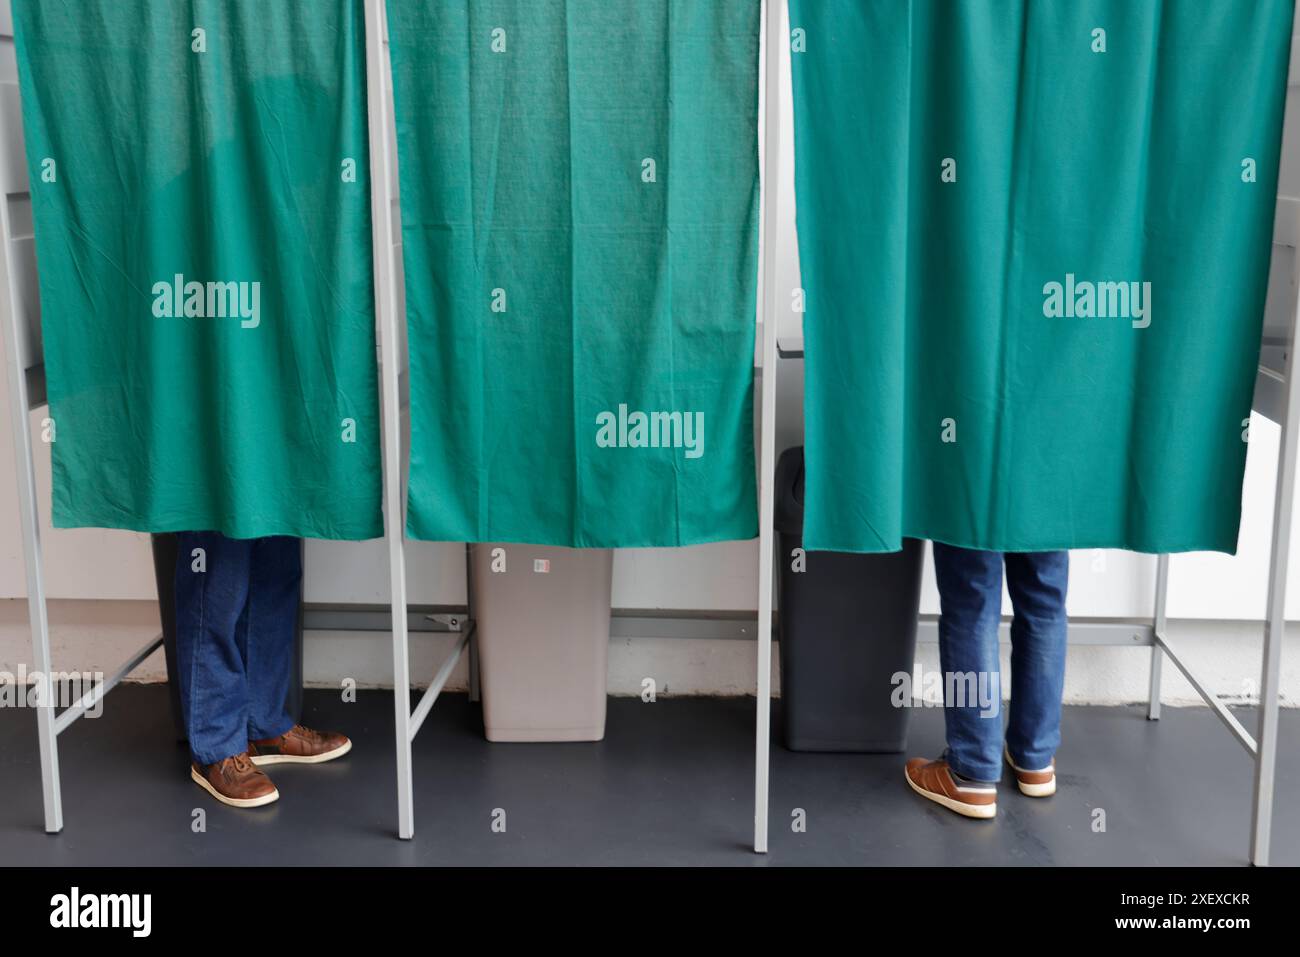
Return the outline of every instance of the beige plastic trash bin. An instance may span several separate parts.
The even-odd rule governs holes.
[[[613,552],[606,549],[575,549],[514,544],[481,543],[473,546],[473,597],[486,739],[497,742],[594,741],[604,737]]]

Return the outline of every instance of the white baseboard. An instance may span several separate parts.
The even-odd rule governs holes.
[[[753,643],[745,640],[645,636],[613,638],[609,656],[609,692],[615,695],[641,695],[646,679],[652,679],[657,695],[753,695],[755,683]],[[60,600],[49,602],[52,652],[56,671],[113,673],[123,660],[159,631],[157,604],[144,601]],[[1256,622],[1170,621],[1170,636],[1186,660],[1226,703],[1248,703],[1258,695],[1261,627]],[[310,687],[339,688],[349,678],[360,688],[391,688],[391,646],[386,632],[307,631],[303,676]],[[1080,645],[1070,649],[1064,698],[1068,704],[1115,705],[1146,701],[1150,649]],[[33,668],[25,601],[0,600],[0,671],[13,675]],[[416,685],[426,685],[455,640],[454,635],[414,632],[410,638],[411,674]],[[1282,706],[1300,707],[1300,666],[1294,645],[1284,649],[1281,695]],[[1164,704],[1202,706],[1201,700],[1174,667],[1164,669]],[[143,682],[166,680],[165,661],[160,651],[149,657],[130,679]],[[924,671],[938,670],[937,646],[923,643],[918,649],[918,663]],[[445,687],[460,692],[468,688],[467,662],[462,660]],[[779,692],[779,647],[774,655],[773,687]],[[1003,648],[1003,669],[1009,674],[1008,648]]]

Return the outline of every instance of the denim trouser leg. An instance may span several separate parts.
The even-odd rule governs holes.
[[[179,533],[176,578],[177,655],[182,708],[192,755],[201,764],[213,763],[246,750],[250,734],[271,738],[293,724],[284,707],[291,665],[301,570],[299,543],[292,538],[237,540],[212,532]]]
[[[256,540],[253,548],[247,610],[248,626],[242,634],[249,694],[247,736],[249,740],[267,739],[282,734],[295,724],[286,707],[292,669],[292,656],[297,634],[297,619],[302,577],[301,542],[296,537],[274,536]]]
[[[183,713],[192,757],[201,764],[213,763],[246,750],[248,688],[239,633],[246,626],[245,611],[253,542],[246,540],[234,540],[213,532],[179,533],[175,588],[178,673]]]
[[[994,782],[1000,780],[1002,729],[998,634],[1001,612],[1002,578],[1002,553],[964,549],[935,542],[932,549],[941,604],[939,631],[940,664],[944,680],[947,761],[957,774],[980,782]]]
[[[1065,606],[1068,578],[1068,553],[1064,551],[1037,553],[1007,553],[1005,557],[1008,589],[1015,610],[1011,628],[1012,648],[1012,684],[1006,740],[1009,753],[1017,766],[1029,770],[1043,769],[1049,766],[1060,742],[1061,707],[1065,670],[1068,624]]]

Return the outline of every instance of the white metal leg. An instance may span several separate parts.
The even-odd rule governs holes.
[[[0,195],[0,242],[3,246],[0,281],[8,293],[7,321],[3,323],[6,353],[8,359],[9,399],[21,527],[24,549],[28,610],[35,671],[45,684],[37,715],[45,826],[47,833],[62,831],[63,824],[56,726],[55,700],[47,609],[43,581],[39,520],[30,419],[31,401],[20,350],[21,334],[18,324],[24,321],[24,312],[15,290],[16,270],[12,255],[12,232],[6,196]]]
[[[1152,644],[1150,659],[1148,718],[1152,720],[1159,720],[1161,713],[1162,669],[1164,658],[1164,652],[1161,642],[1165,636],[1167,620],[1166,615],[1170,555],[1161,554],[1157,558],[1153,622],[1156,640]]]
[[[391,154],[388,136],[390,121],[385,77],[384,30],[386,11],[383,0],[368,0],[365,5],[373,248],[376,304],[381,344],[381,381],[383,413],[383,456],[385,523],[390,575],[396,762],[398,802],[398,836],[407,840],[414,834],[408,629],[404,553],[404,507],[401,478],[401,413],[398,358],[397,297],[392,204],[395,191],[391,173]]]
[[[1251,861],[1257,865],[1267,865],[1269,861],[1277,741],[1281,656],[1285,630],[1286,592],[1297,461],[1297,432],[1300,427],[1300,364],[1295,361],[1296,332],[1300,327],[1300,303],[1298,299],[1287,366],[1285,416],[1281,429],[1271,552],[1267,612],[1264,630],[1256,756],[1251,833]]]
[[[771,673],[775,443],[775,425],[777,366],[777,292],[776,287],[777,201],[780,164],[780,53],[784,40],[782,22],[784,0],[767,0],[766,19],[764,168],[761,194],[763,207],[762,311],[761,424],[759,482],[760,490],[757,649],[757,710],[755,730],[755,784],[754,851],[767,853],[770,749]]]
[[[56,733],[61,733],[95,707],[112,690],[151,655],[163,646],[164,635],[160,632],[125,661],[113,675],[92,688],[57,716],[55,723]]]
[[[1190,684],[1239,743],[1254,757],[1257,753],[1257,744],[1255,740],[1236,717],[1204,681],[1198,677],[1176,651],[1160,635],[1155,639],[1162,647],[1164,653]]]
[[[392,639],[397,794],[398,798],[398,836],[403,839],[411,839],[414,835],[411,726],[409,650],[406,615],[394,612]],[[404,565],[401,557],[393,558],[394,549],[390,541],[390,567],[393,608],[405,607]],[[399,524],[396,533],[390,528],[390,539],[401,535]],[[397,551],[401,547],[399,537]],[[390,520],[390,526],[397,523]]]
[[[48,612],[44,588],[40,536],[40,524],[34,469],[34,450],[29,417],[34,402],[43,404],[44,396],[32,396],[20,349],[20,324],[24,314],[14,291],[11,228],[5,196],[0,192],[0,244],[5,252],[0,257],[0,288],[7,290],[8,320],[2,323],[8,364],[9,400],[25,565],[28,608],[34,670],[39,694],[37,720],[45,829],[50,834],[63,830],[60,770],[58,752],[58,736],[91,709],[163,643],[160,634],[129,657],[113,676],[90,690],[61,714],[57,714],[58,692],[50,648]]]
[[[419,731],[455,667],[461,658],[472,635],[472,625],[467,625],[466,630],[457,641],[451,653],[446,657],[417,704],[411,715],[408,734],[412,742]]]

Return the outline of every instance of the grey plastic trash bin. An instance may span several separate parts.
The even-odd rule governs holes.
[[[171,532],[151,535],[156,581],[173,720],[178,741],[186,741],[187,735],[182,712],[178,679],[176,635],[175,581],[178,544],[176,535]],[[302,678],[304,606],[300,585],[300,591],[294,653],[291,677],[286,703],[289,713],[297,722],[302,717]]]
[[[515,544],[485,543],[472,545],[473,595],[485,734],[493,742],[594,741],[604,737],[613,552],[606,549],[575,549]]]
[[[803,448],[786,449],[779,461],[776,476],[776,526],[779,539],[778,616],[783,732],[786,748],[799,751],[899,752],[905,749],[910,707],[895,707],[895,674],[913,672],[924,542],[906,538],[901,552],[878,554],[813,552],[802,555],[802,571],[794,550],[802,548],[804,473]]]

